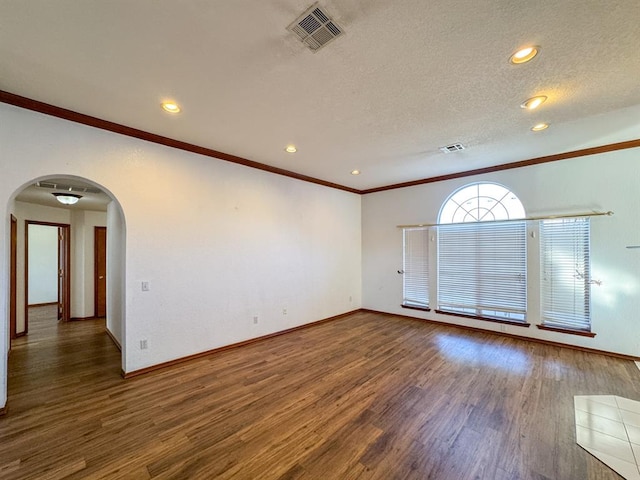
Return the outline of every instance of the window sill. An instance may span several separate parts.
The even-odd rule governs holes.
[[[473,319],[508,325],[528,328],[531,325],[528,323],[524,323],[520,322],[497,319],[488,317],[484,317],[467,314],[456,313],[452,312],[439,310],[435,310],[436,313],[440,314],[460,317]]]
[[[577,330],[568,329],[555,327],[546,326],[541,324],[537,324],[538,329],[555,332],[574,335],[589,337],[593,338],[597,335],[592,332]]]
[[[402,304],[401,306],[402,308],[415,310],[424,311],[428,312],[431,311],[431,308],[427,307],[414,306],[410,305],[406,305]]]

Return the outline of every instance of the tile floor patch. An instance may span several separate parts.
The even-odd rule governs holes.
[[[640,447],[640,428],[630,425],[626,425],[625,423],[625,426],[626,432],[631,443],[636,445]]]
[[[622,440],[628,440],[628,432],[625,427],[625,424],[620,421],[616,421],[590,414],[586,412],[576,409],[575,412],[576,426],[580,426],[592,430],[615,437]]]
[[[640,480],[640,417],[640,402],[620,397],[609,395],[582,396],[574,396],[574,402],[576,429],[576,441],[580,446],[628,480]]]
[[[617,405],[620,409],[640,414],[640,402],[620,397],[614,397],[616,401]]]
[[[584,448],[590,453],[615,471],[620,475],[627,480],[640,480],[640,475],[636,463],[626,462],[614,457],[612,457],[601,452],[598,452],[588,448]]]
[[[631,445],[628,440],[623,440],[580,426],[576,426],[576,436],[577,442],[580,446],[589,448],[603,453],[627,462],[635,462],[635,458]]]
[[[623,423],[625,423],[625,425],[629,425],[637,427],[640,427],[640,413],[637,413],[625,410],[620,410],[621,415],[623,420]]]
[[[622,418],[619,407],[618,407],[613,398],[612,400],[613,404],[606,403],[592,399],[587,396],[576,396],[574,399],[575,410],[583,411],[591,415],[594,415],[621,422]]]

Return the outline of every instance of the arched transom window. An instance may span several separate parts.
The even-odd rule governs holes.
[[[447,198],[440,211],[438,223],[442,224],[507,220],[517,219],[526,217],[523,205],[515,194],[503,186],[495,183],[475,183],[463,187],[457,190]]]

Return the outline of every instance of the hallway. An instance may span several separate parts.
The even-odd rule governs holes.
[[[71,408],[76,399],[102,388],[107,388],[114,382],[120,382],[120,353],[106,333],[103,319],[63,323],[57,322],[57,305],[49,305],[29,308],[29,334],[12,341],[12,349],[9,360],[9,374],[8,383],[10,416],[38,407],[46,407],[60,401],[67,402]],[[60,389],[61,384],[68,388]]]

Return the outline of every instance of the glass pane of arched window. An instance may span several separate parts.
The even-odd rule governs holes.
[[[495,183],[474,183],[461,188],[448,197],[441,209],[438,223],[442,224],[487,221],[512,220],[526,217],[524,207],[516,195],[503,186]]]

